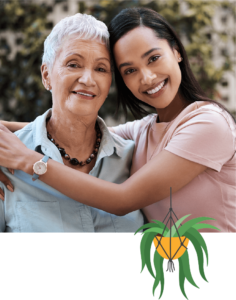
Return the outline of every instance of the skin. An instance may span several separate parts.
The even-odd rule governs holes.
[[[134,210],[140,209],[163,199],[169,195],[169,190],[171,185],[173,193],[179,190],[201,173],[207,169],[205,166],[192,162],[164,150],[156,156],[122,184],[118,184],[110,183],[70,169],[54,161],[50,160],[48,164],[48,170],[44,175],[40,176],[40,180],[79,202],[98,208],[117,215],[124,215]],[[160,122],[168,122],[175,118],[187,105],[186,101],[180,97],[178,93],[179,85],[181,81],[181,74],[178,63],[180,55],[176,49],[172,50],[166,41],[158,39],[152,30],[148,28],[139,27],[129,32],[117,42],[114,49],[117,66],[120,67],[120,71],[125,83],[136,97],[156,108]],[[0,163],[7,167],[23,170],[25,172],[32,175],[32,165],[37,161],[42,158],[42,155],[28,149],[12,133],[0,131]],[[168,77],[168,83],[161,93],[151,96],[143,92],[152,89],[155,85]],[[129,65],[121,67],[119,66],[124,63]],[[151,51],[154,48],[162,48],[157,50]],[[57,174],[56,181],[53,175]],[[7,159],[3,160],[4,154]],[[153,57],[161,56],[157,59]]]
[[[46,89],[49,86],[52,93],[53,104],[51,117],[47,124],[47,130],[61,147],[65,148],[70,157],[75,157],[80,160],[85,161],[93,151],[96,139],[95,125],[98,112],[107,97],[110,88],[112,77],[109,51],[105,45],[96,40],[80,40],[73,36],[64,40],[56,56],[55,61],[51,70],[45,63],[41,67],[42,81]],[[71,165],[68,160],[63,159],[64,164],[71,168],[87,173],[92,169],[96,161],[94,158],[91,163],[81,167],[80,165],[76,166]],[[1,171],[0,179],[10,191],[13,191],[13,186],[7,177]],[[10,129],[13,131],[17,130],[26,125],[27,123],[20,124],[8,122],[4,125],[10,124]],[[94,94],[94,97],[85,97],[71,92],[80,90]],[[0,188],[0,198],[4,200],[4,193]]]
[[[96,138],[95,124],[98,113],[108,94],[112,79],[109,53],[105,45],[95,40],[81,40],[71,37],[64,40],[60,50],[56,57],[52,70],[49,70],[46,64],[41,65],[42,78],[45,87],[50,86],[52,93],[53,104],[52,111],[52,116],[47,125],[47,129],[57,143],[69,153],[71,157],[77,157],[81,160],[86,160],[93,151]],[[64,164],[70,167],[81,171],[87,173],[94,167],[95,160],[83,167],[79,166],[72,166],[69,162],[63,158]],[[85,97],[71,92],[81,90],[95,94],[95,97]]]

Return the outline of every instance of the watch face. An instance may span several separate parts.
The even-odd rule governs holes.
[[[33,168],[34,172],[38,175],[42,175],[42,174],[46,173],[47,169],[47,167],[45,163],[40,161],[35,163]]]

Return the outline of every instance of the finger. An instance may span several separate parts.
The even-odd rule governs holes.
[[[8,168],[8,170],[13,176],[14,174],[14,169]]]
[[[4,193],[2,189],[0,187],[0,199],[4,201]]]
[[[0,121],[0,129],[6,132],[11,132],[9,129],[2,124],[1,123]]]
[[[1,171],[0,172],[0,181],[6,186],[9,191],[13,192],[14,190],[14,188],[11,182],[7,176]]]

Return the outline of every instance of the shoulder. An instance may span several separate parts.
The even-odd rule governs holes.
[[[208,134],[212,131],[218,135],[225,134],[227,132],[235,138],[236,134],[235,135],[236,129],[236,125],[234,121],[227,111],[226,111],[221,108],[216,104],[210,103],[209,102],[204,105],[198,102],[192,104],[190,109],[179,121],[178,128],[182,128],[186,126],[197,125],[191,128],[202,130],[202,128],[207,129],[202,134]]]
[[[134,142],[131,140],[126,140],[115,133],[111,132],[106,125],[106,124],[102,118],[98,116],[97,120],[103,135],[103,147],[108,147],[109,149],[114,147],[115,148],[118,155],[121,156],[127,155],[130,153],[128,152],[133,152],[134,146]]]
[[[18,137],[20,138],[26,135],[32,134],[33,128],[33,122],[30,123],[25,126],[25,127],[20,130],[16,131],[14,134]]]
[[[28,148],[33,149],[33,123],[29,123],[29,124],[25,126],[25,127],[20,130],[19,130],[14,133]]]
[[[134,140],[136,136],[140,135],[141,132],[146,131],[149,127],[153,126],[152,125],[156,120],[157,115],[155,114],[151,114],[147,116],[139,120],[138,120],[127,122],[124,124],[119,125],[115,127],[112,127],[116,133],[119,133],[121,131],[129,132],[131,136],[135,137],[134,138]]]
[[[115,133],[111,132],[109,132],[116,146],[118,146],[118,147],[123,149],[128,148],[133,148],[134,146],[134,141],[132,140],[126,140],[121,137]]]
[[[137,129],[142,130],[144,129],[142,128],[146,128],[150,126],[156,121],[157,115],[158,114],[150,114],[139,120],[134,120],[136,121],[126,123],[126,124],[130,123],[134,123],[133,124]]]

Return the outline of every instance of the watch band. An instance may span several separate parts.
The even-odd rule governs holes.
[[[34,173],[32,177],[33,182],[34,181],[38,179],[40,175],[39,175],[35,173]],[[45,155],[41,160],[42,162],[47,163],[47,162],[49,158],[49,157]]]

